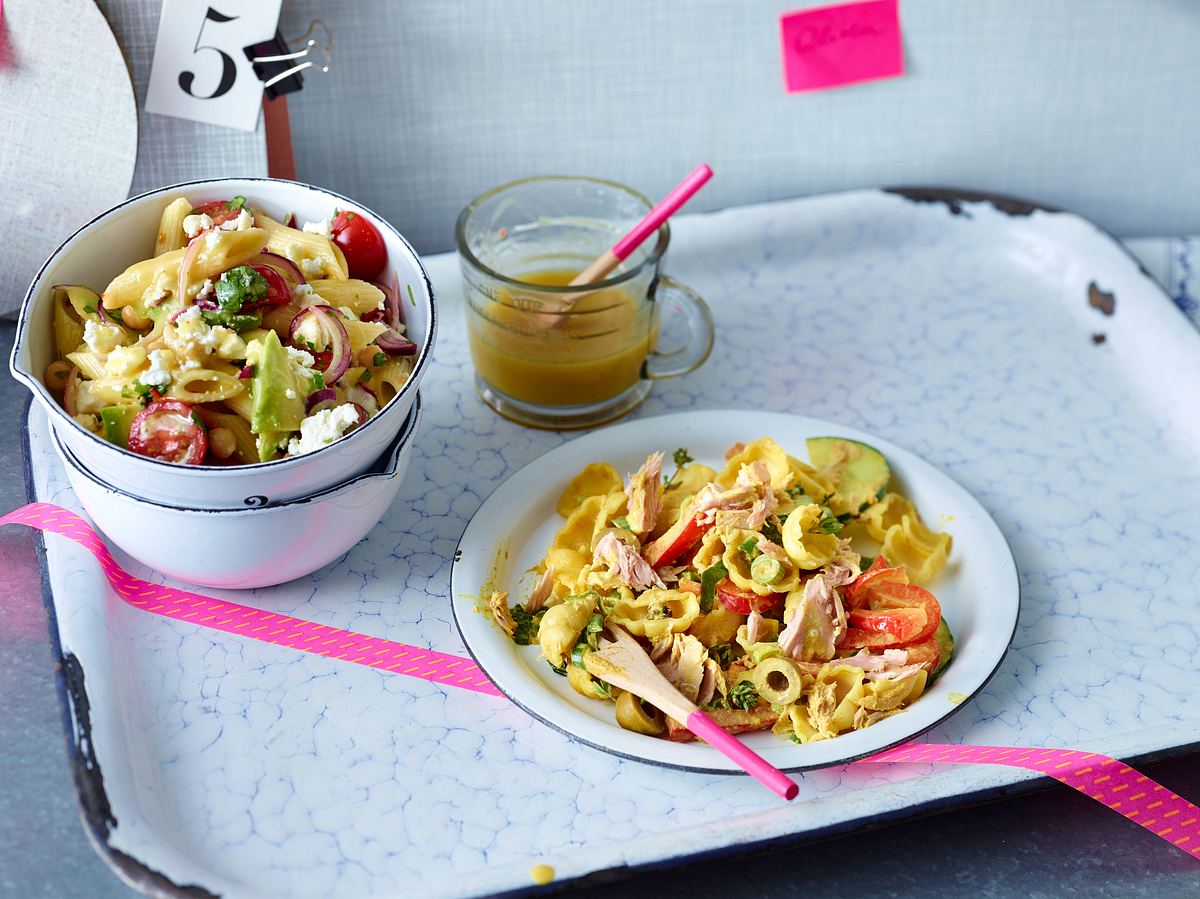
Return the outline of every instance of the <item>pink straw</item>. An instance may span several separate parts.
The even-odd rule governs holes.
[[[603,279],[612,271],[700,189],[712,177],[713,172],[709,165],[702,164],[695,169],[609,250],[595,260],[571,282],[569,286],[583,286],[595,283]],[[572,301],[567,300],[567,310]]]
[[[789,802],[798,795],[798,785],[776,768],[725,730],[701,710],[697,710],[689,715],[685,723],[687,729],[724,754],[749,774],[773,792]]]
[[[623,260],[695,194],[714,175],[711,167],[706,164],[701,164],[673,189],[611,249],[618,260]]]

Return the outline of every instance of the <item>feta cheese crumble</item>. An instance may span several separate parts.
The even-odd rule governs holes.
[[[125,377],[137,370],[146,360],[146,353],[140,346],[121,346],[113,349],[109,354],[105,362],[105,372],[116,377]]]
[[[243,207],[238,216],[225,221],[219,226],[221,230],[228,231],[245,231],[253,226],[253,216]]]
[[[84,341],[92,352],[103,354],[110,352],[121,343],[124,337],[124,331],[118,326],[111,324],[105,324],[89,318],[85,323],[84,330]]]
[[[318,260],[306,258],[301,260],[300,267],[305,278],[314,280],[322,278],[324,274],[323,264]]]
[[[331,224],[329,220],[325,220],[318,222],[306,222],[303,226],[302,230],[307,233],[316,234],[327,238],[331,238]]]
[[[182,224],[183,229],[186,235],[190,239],[195,238],[198,234],[213,227],[213,221],[209,215],[201,213],[189,215],[184,218]]]
[[[309,353],[291,346],[285,346],[284,348],[290,360],[299,367],[311,369],[315,363],[315,358]]]
[[[303,306],[310,305],[321,302],[321,298],[311,286],[307,284],[298,284],[292,291],[292,299]]]
[[[302,420],[300,428],[300,437],[290,439],[288,446],[287,455],[294,456],[314,451],[339,439],[347,430],[358,422],[359,414],[352,404],[346,403],[333,408],[319,411]]]
[[[138,378],[142,384],[151,387],[163,388],[170,384],[172,379],[169,369],[174,357],[170,350],[152,350],[149,355],[150,368]]]
[[[215,287],[211,279],[206,278],[196,294],[196,299],[205,299],[213,295],[215,291]]]
[[[207,231],[204,238],[205,242],[204,247],[205,252],[210,253],[216,250],[221,240],[221,235],[218,229]]]

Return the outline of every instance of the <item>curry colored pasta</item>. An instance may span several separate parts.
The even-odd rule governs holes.
[[[950,660],[955,645],[936,598],[921,585],[934,581],[951,553],[951,536],[928,528],[909,499],[889,490],[890,466],[875,448],[840,438],[810,438],[806,463],[768,437],[731,447],[720,470],[693,460],[685,450],[676,450],[674,472],[663,477],[663,453],[654,453],[626,480],[608,462],[591,463],[566,485],[556,507],[565,520],[539,566],[537,586],[524,601],[510,607],[506,593],[493,593],[488,606],[497,623],[517,644],[537,646],[546,662],[586,698],[614,703],[617,722],[629,730],[679,741],[693,738],[681,723],[588,673],[584,663],[606,627],[617,625],[638,638],[669,682],[731,732],[770,729],[799,743],[832,738],[896,714],[918,698]]]

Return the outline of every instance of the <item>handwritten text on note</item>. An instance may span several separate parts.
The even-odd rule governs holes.
[[[813,91],[902,75],[904,70],[902,43],[898,11],[898,0],[868,0],[860,2],[810,9],[784,14],[781,18],[782,46],[786,87],[789,92]]]

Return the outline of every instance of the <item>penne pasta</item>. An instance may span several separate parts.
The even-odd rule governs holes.
[[[154,256],[158,257],[165,253],[185,247],[189,239],[184,231],[183,221],[191,213],[192,205],[186,198],[181,197],[172,201],[163,211],[155,241]]]

